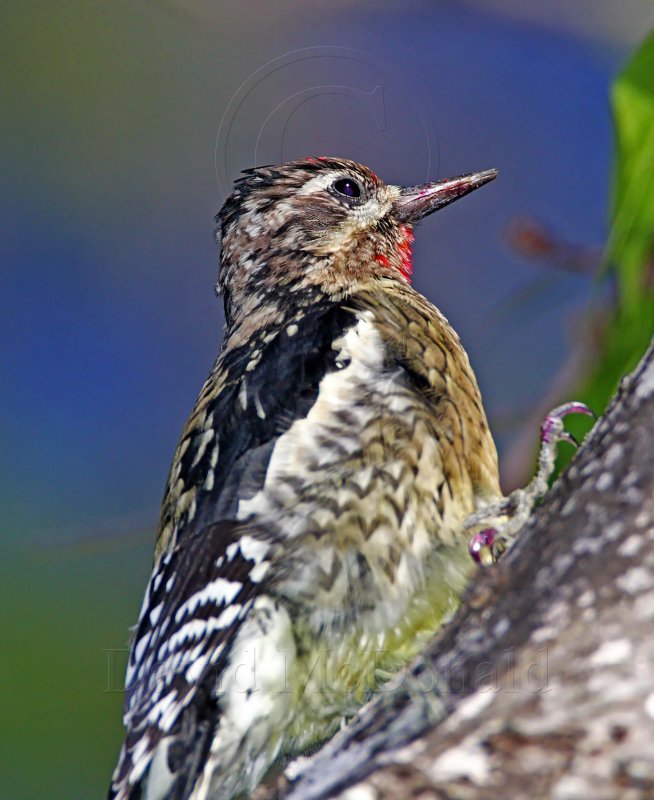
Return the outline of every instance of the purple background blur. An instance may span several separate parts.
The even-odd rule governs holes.
[[[4,656],[0,668],[7,717],[0,742],[3,780],[12,799],[101,797],[120,744],[120,686],[128,626],[135,622],[148,573],[158,505],[175,441],[220,345],[222,310],[213,293],[218,258],[212,219],[223,201],[215,167],[232,181],[242,167],[308,155],[341,155],[364,161],[388,182],[414,183],[494,166],[500,170],[500,180],[429,220],[417,230],[414,285],[442,309],[460,333],[476,370],[501,450],[505,452],[522,414],[542,398],[569,350],[570,332],[590,292],[591,278],[560,274],[522,303],[510,303],[542,277],[542,270],[505,246],[506,226],[518,216],[535,217],[564,239],[595,247],[606,235],[611,146],[608,86],[632,47],[654,23],[652,3],[593,0],[525,4],[516,0],[489,2],[280,2],[191,2],[8,2],[0,9],[0,387],[0,534]]]

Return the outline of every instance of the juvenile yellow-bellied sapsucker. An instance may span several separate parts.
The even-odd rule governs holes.
[[[125,738],[109,797],[142,800],[226,798],[254,789],[277,756],[296,754],[329,737],[392,672],[408,662],[456,605],[474,563],[469,554],[470,525],[492,518],[520,518],[544,483],[566,408],[549,419],[538,485],[505,501],[500,490],[496,451],[469,359],[446,317],[410,286],[412,229],[420,219],[493,179],[496,173],[488,171],[406,189],[384,184],[371,170],[350,161],[332,158],[309,159],[246,171],[219,215],[222,252],[218,287],[224,296],[226,323],[222,349],[185,428],[173,459],[164,499],[153,570],[133,640],[126,681]],[[511,531],[479,531],[471,543],[474,556],[493,551]]]

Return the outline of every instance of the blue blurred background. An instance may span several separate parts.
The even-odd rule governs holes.
[[[591,290],[592,274],[583,270],[551,270],[530,256],[540,251],[515,233],[516,221],[528,219],[590,257],[606,240],[612,138],[607,88],[628,54],[654,23],[654,8],[649,1],[573,0],[524,4],[521,0],[414,2],[209,2],[28,2],[4,2],[0,11],[0,432],[0,600],[2,627],[0,756],[4,797],[90,798],[102,796],[121,741],[120,695],[128,626],[135,622],[149,569],[158,506],[173,447],[220,343],[223,312],[213,293],[218,258],[212,219],[240,168],[307,155],[341,155],[364,161],[388,181],[408,184],[478,169],[499,167],[501,179],[419,227],[415,250],[415,285],[444,311],[461,335],[479,378],[502,455],[505,488],[525,479],[537,430],[523,428],[570,367],[576,327]]]

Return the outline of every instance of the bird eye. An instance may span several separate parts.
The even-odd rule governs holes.
[[[357,182],[349,178],[344,178],[336,181],[333,185],[334,190],[340,194],[352,198],[357,198],[361,196],[361,188]]]

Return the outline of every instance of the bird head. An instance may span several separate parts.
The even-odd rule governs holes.
[[[381,277],[411,282],[413,226],[423,218],[493,179],[497,173],[491,170],[406,188],[386,184],[369,168],[349,160],[337,158],[307,158],[275,166],[259,167],[245,171],[218,216],[222,255],[218,287],[226,296],[226,303],[232,306],[247,294],[273,292],[287,295],[294,290],[314,288],[331,296],[344,296],[359,284]]]

